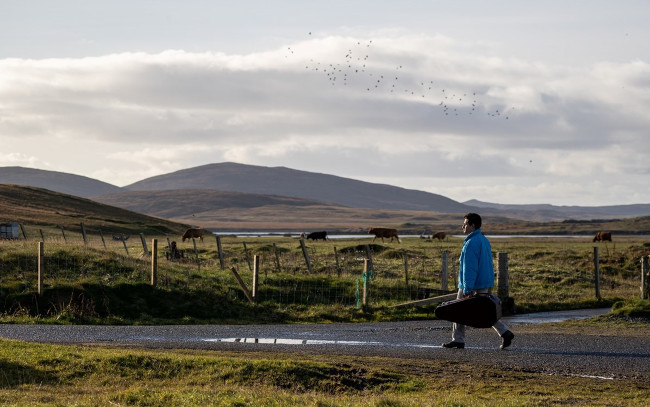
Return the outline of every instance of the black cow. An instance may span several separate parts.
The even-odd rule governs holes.
[[[314,240],[326,240],[328,239],[326,231],[319,231],[317,232],[312,232],[306,235],[306,237],[304,233],[301,234],[301,238],[309,239]]]

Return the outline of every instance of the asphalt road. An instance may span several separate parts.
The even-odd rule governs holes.
[[[438,320],[407,322],[337,324],[271,325],[94,326],[16,325],[10,324],[0,325],[0,337],[46,343],[71,344],[86,344],[151,348],[222,350],[232,351],[351,355],[358,356],[385,356],[405,359],[446,360],[496,366],[502,368],[565,375],[585,375],[604,379],[627,378],[650,378],[650,340],[641,337],[588,335],[553,333],[546,334],[518,332],[517,327],[524,323],[531,323],[531,319],[522,316],[505,320],[516,335],[511,347],[500,351],[501,338],[491,329],[468,329],[466,349],[443,349],[440,344],[450,340],[450,323]]]

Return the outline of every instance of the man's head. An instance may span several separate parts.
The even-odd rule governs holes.
[[[482,224],[482,220],[480,216],[476,213],[467,213],[464,217],[463,231],[466,235],[480,228]]]

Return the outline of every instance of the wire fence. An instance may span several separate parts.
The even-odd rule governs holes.
[[[158,236],[159,248],[156,259],[158,267],[158,288],[162,290],[197,290],[225,292],[232,300],[248,301],[233,272],[237,272],[246,287],[253,286],[253,255],[260,258],[259,278],[255,301],[282,304],[359,306],[365,280],[370,280],[369,304],[376,306],[391,305],[428,298],[454,290],[457,264],[462,241],[452,240],[440,242],[414,238],[403,243],[380,244],[364,239],[346,239],[301,243],[299,239],[286,237],[247,239],[226,237],[176,242],[181,258],[169,257],[174,238]],[[146,284],[151,281],[152,265],[152,240],[141,236],[91,237],[68,233],[65,237],[53,235],[45,238],[43,258],[40,268],[45,289],[86,284],[96,284],[112,287],[122,284]],[[493,242],[494,251],[509,252],[509,295],[519,302],[565,302],[595,297],[594,284],[595,278],[592,254],[593,243],[559,242]],[[39,257],[37,253],[37,240],[0,240],[0,297],[5,299],[10,295],[26,295],[38,292]],[[639,260],[644,254],[644,245],[632,245],[624,250],[608,249],[600,260],[602,264],[601,283],[604,296],[626,298],[639,295]],[[365,274],[364,263],[371,261],[370,272]]]

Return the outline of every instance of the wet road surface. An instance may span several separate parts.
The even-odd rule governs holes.
[[[511,347],[500,351],[501,338],[491,329],[468,329],[466,349],[443,349],[441,344],[450,340],[451,328],[448,322],[435,320],[421,321],[374,323],[280,325],[186,325],[164,326],[110,326],[0,325],[0,337],[46,343],[73,344],[97,344],[148,348],[195,349],[233,351],[348,355],[353,356],[384,356],[404,359],[445,360],[491,365],[507,369],[545,372],[550,374],[579,375],[608,379],[631,377],[650,377],[650,340],[642,337],[610,336],[553,333],[549,334],[529,334],[517,332],[517,325],[588,317],[608,310],[568,311],[563,314],[549,313],[521,315],[503,318],[516,335]]]

